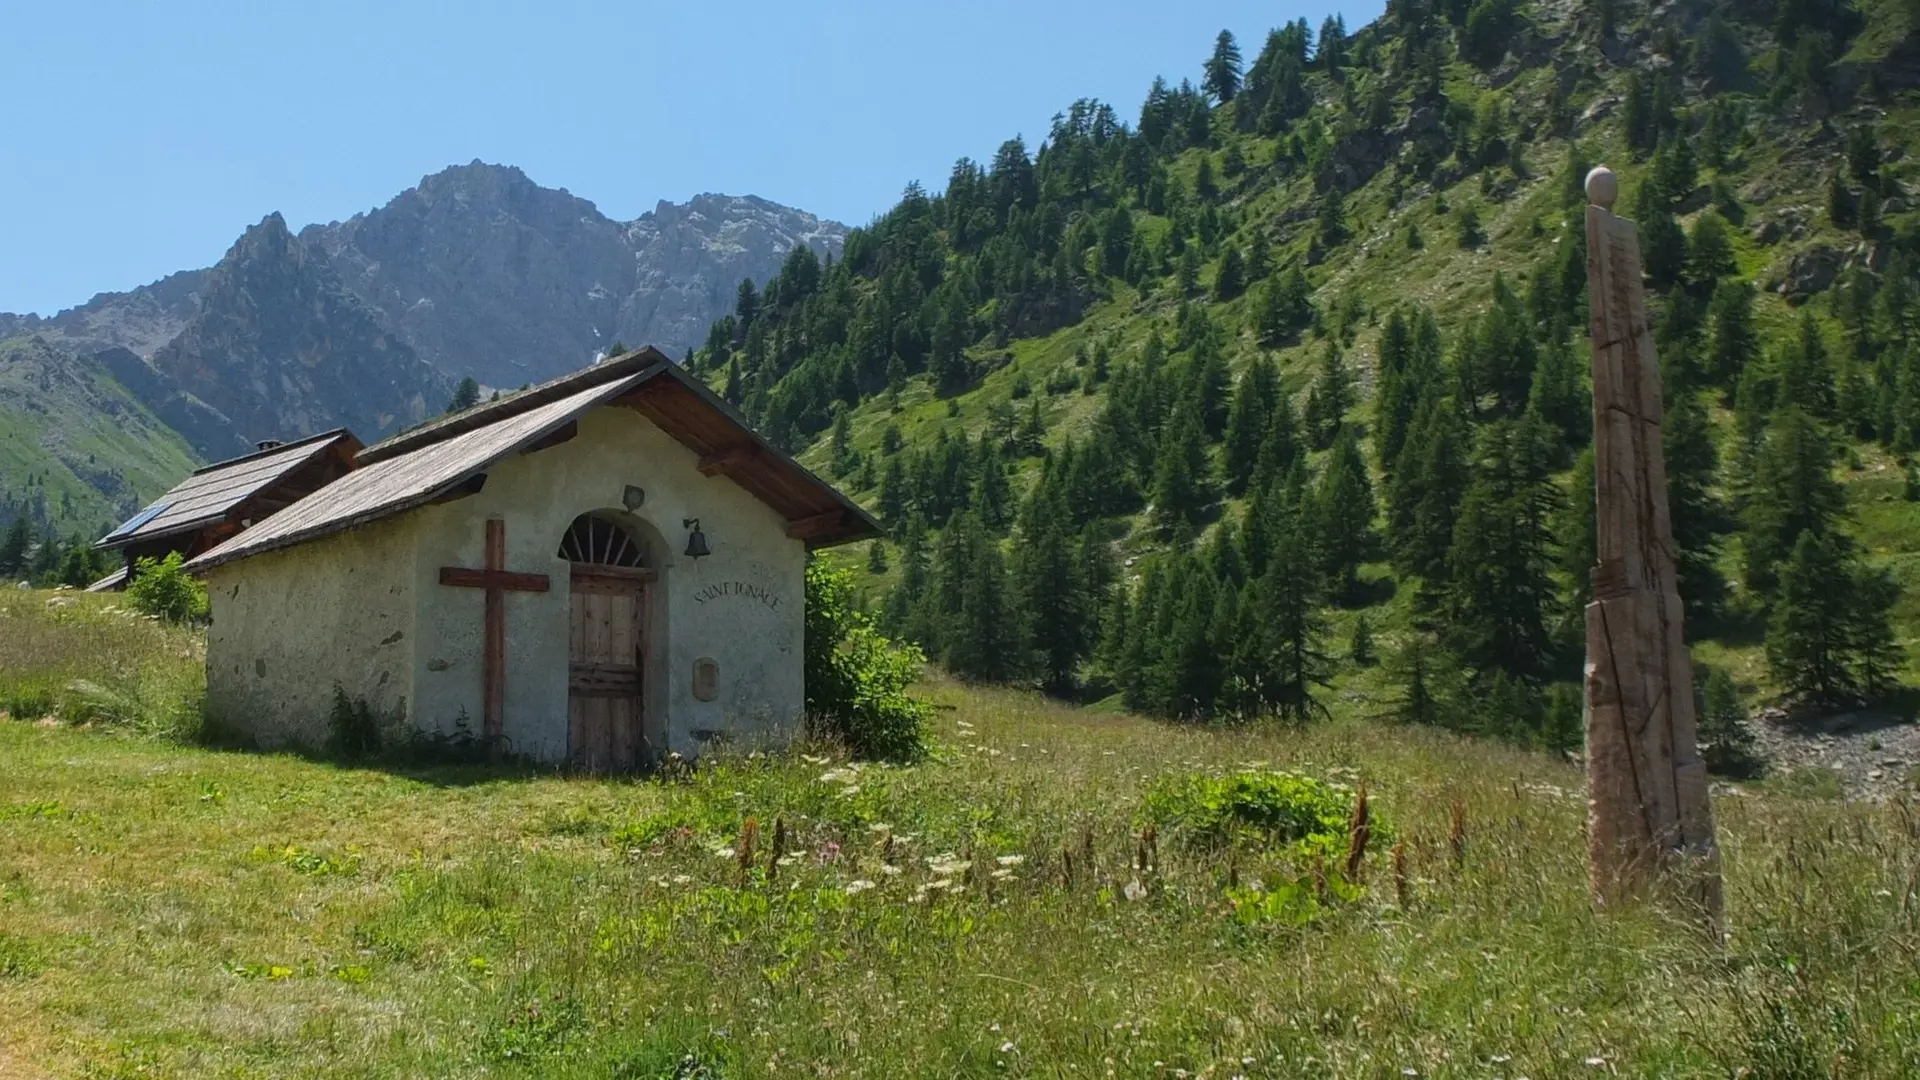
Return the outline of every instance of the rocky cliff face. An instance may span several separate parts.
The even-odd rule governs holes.
[[[294,236],[277,213],[248,230],[206,277],[199,310],[175,339],[154,353],[149,364],[170,395],[160,403],[162,415],[173,423],[192,400],[206,404],[226,419],[230,428],[223,440],[201,426],[193,439],[196,450],[212,459],[246,451],[258,438],[293,438],[344,424],[369,441],[422,418],[445,404],[452,383],[420,360],[411,347],[391,333],[378,313],[345,286],[324,253]]]
[[[712,321],[732,310],[739,282],[746,277],[764,284],[795,245],[805,244],[820,254],[840,255],[847,231],[843,225],[755,197],[700,194],[684,205],[665,202],[625,226],[625,238],[633,254],[634,282],[621,306],[613,336],[630,345],[653,344],[677,359],[704,342]]]
[[[34,333],[65,350],[82,356],[113,347],[126,348],[144,356],[152,353],[177,335],[197,311],[207,270],[189,270],[174,273],[156,282],[122,293],[100,293],[87,303],[50,317],[0,313],[0,338]]]
[[[839,253],[846,228],[758,198],[702,194],[684,205],[664,202],[632,222],[618,223],[567,191],[540,187],[518,169],[476,162],[434,173],[381,208],[343,222],[307,227],[300,239],[325,251],[349,288],[384,313],[392,327],[430,364],[451,377],[471,375],[487,386],[510,387],[551,377],[590,362],[614,342],[656,345],[676,357],[703,340],[711,321],[730,310],[739,280],[768,278],[795,244],[808,244],[821,254]]]

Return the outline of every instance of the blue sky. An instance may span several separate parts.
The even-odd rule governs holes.
[[[703,191],[755,194],[858,225],[892,203],[909,179],[939,187],[956,156],[983,158],[1014,132],[1037,144],[1053,114],[1081,95],[1112,101],[1130,123],[1154,74],[1195,78],[1219,28],[1233,29],[1250,61],[1269,27],[1302,15],[1317,29],[1329,6],[1162,0],[862,4],[854,2],[683,4],[551,0],[541,3],[200,2],[75,4],[11,0],[0,84],[0,311],[54,311],[217,259],[245,227],[276,209],[296,228],[377,207],[427,173],[475,159],[521,166],[537,183],[570,189],[618,219]],[[1341,9],[1352,31],[1379,13],[1379,1]]]

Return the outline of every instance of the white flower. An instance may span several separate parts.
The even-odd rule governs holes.
[[[998,856],[995,861],[999,865],[1003,867],[1015,867],[1021,865],[1025,860],[1024,855],[1015,854]]]
[[[876,887],[875,883],[869,880],[863,879],[860,879],[849,882],[844,888],[846,893],[853,895]]]
[[[720,845],[714,849],[713,854],[718,857],[723,858],[733,858],[736,853],[733,847],[726,845]]]
[[[1587,1066],[1595,1068],[1604,1067],[1606,1063],[1604,1057],[1594,1056],[1586,1058],[1583,1063]]]
[[[1011,1054],[1015,1048],[1015,1044],[1011,1041],[1006,1041],[999,1047],[999,1052],[1003,1054]]]
[[[1128,882],[1123,889],[1123,894],[1128,901],[1138,901],[1146,897],[1147,891],[1143,884],[1136,879]]]
[[[675,875],[671,880],[675,885],[686,885],[691,883],[692,879],[689,875],[684,874]]]
[[[884,863],[881,867],[881,871],[884,875],[891,876],[897,876],[901,874],[903,870],[898,866]]]
[[[972,865],[971,861],[958,859],[956,855],[950,852],[934,856],[925,859],[926,864],[935,875],[941,877],[949,877],[963,872],[969,869]]]
[[[849,798],[858,794],[861,789],[859,785],[855,784],[849,784],[841,789],[839,794],[843,797]]]
[[[1008,869],[997,869],[992,872],[990,876],[996,880],[1010,880],[1013,876],[1013,872]]]
[[[804,754],[801,757],[802,761],[814,765],[822,765],[826,764],[831,760],[827,757]]]

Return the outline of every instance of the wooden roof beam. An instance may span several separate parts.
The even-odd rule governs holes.
[[[825,513],[790,521],[786,530],[787,537],[795,539],[808,540],[830,533],[843,525],[846,510],[836,509]]]
[[[703,476],[729,475],[757,459],[759,455],[758,445],[751,441],[745,441],[702,456],[698,463],[698,470]]]

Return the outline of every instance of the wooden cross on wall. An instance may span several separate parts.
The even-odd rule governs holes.
[[[505,571],[504,520],[490,517],[485,523],[485,552],[483,569],[444,566],[440,570],[440,583],[445,586],[473,587],[485,589],[483,680],[483,733],[492,753],[497,759],[502,751],[505,653],[505,619],[504,600],[506,591],[549,592],[548,575]]]

